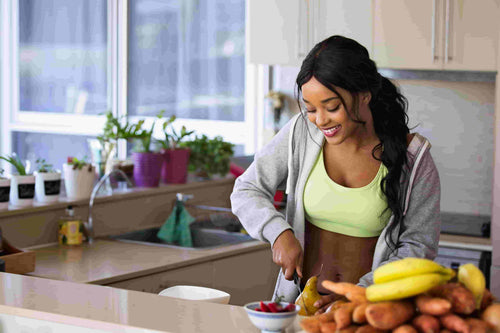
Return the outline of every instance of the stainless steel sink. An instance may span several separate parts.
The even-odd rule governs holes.
[[[112,236],[110,238],[120,241],[147,245],[169,247],[187,249],[207,249],[236,244],[251,241],[254,239],[248,235],[238,232],[229,231],[219,228],[203,227],[207,224],[195,222],[190,227],[193,246],[191,247],[184,247],[174,244],[165,243],[163,240],[159,239],[156,235],[160,228],[158,227],[140,230]]]

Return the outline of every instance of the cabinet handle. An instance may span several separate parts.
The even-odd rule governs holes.
[[[436,9],[437,4],[437,0],[433,0],[432,22],[432,33],[431,37],[432,53],[432,62],[438,60],[438,56],[436,54],[436,18],[437,20],[436,14],[437,10]]]
[[[453,59],[452,58],[449,53],[450,39],[450,18],[451,4],[450,0],[446,0],[446,4],[445,33],[445,63],[449,63],[447,62]]]
[[[309,31],[310,23],[309,25],[310,15],[309,0],[299,0],[298,16],[297,33],[297,38],[298,36],[297,43],[297,54],[299,58],[305,57],[307,51],[304,49],[307,49],[309,45]],[[303,27],[303,21],[304,21],[302,8],[305,2],[305,6],[306,4],[305,11],[306,16],[305,21],[305,29]]]

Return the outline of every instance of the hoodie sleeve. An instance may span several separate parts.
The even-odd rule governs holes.
[[[377,267],[389,262],[407,257],[414,257],[425,258],[433,260],[437,255],[438,250],[441,220],[440,217],[440,199],[441,195],[439,175],[431,155],[427,150],[416,172],[415,181],[411,190],[408,208],[402,224],[399,230],[399,237],[393,239],[398,239],[395,252],[389,255],[387,259],[380,262]],[[359,284],[366,287],[373,283],[373,270],[361,278]]]
[[[292,228],[285,220],[285,216],[276,210],[273,204],[274,196],[277,189],[284,186],[288,177],[289,139],[290,132],[296,118],[292,118],[266,146],[255,155],[253,162],[243,174],[237,178],[230,198],[233,213],[238,217],[244,227],[252,237],[264,241],[268,241],[272,246],[277,237],[284,231]]]

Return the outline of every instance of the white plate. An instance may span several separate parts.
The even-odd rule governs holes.
[[[224,304],[228,304],[230,299],[230,294],[226,293],[226,292],[215,289],[204,287],[184,285],[180,285],[172,287],[163,290],[158,294],[161,296],[165,296],[182,299],[189,300],[203,301],[207,302]]]

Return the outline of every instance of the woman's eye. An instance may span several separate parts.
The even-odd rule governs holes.
[[[313,113],[317,110],[310,110],[306,108],[306,112],[309,113]]]
[[[327,111],[331,112],[335,112],[336,111],[340,108],[340,104],[335,107],[336,108],[331,109],[327,109]]]

